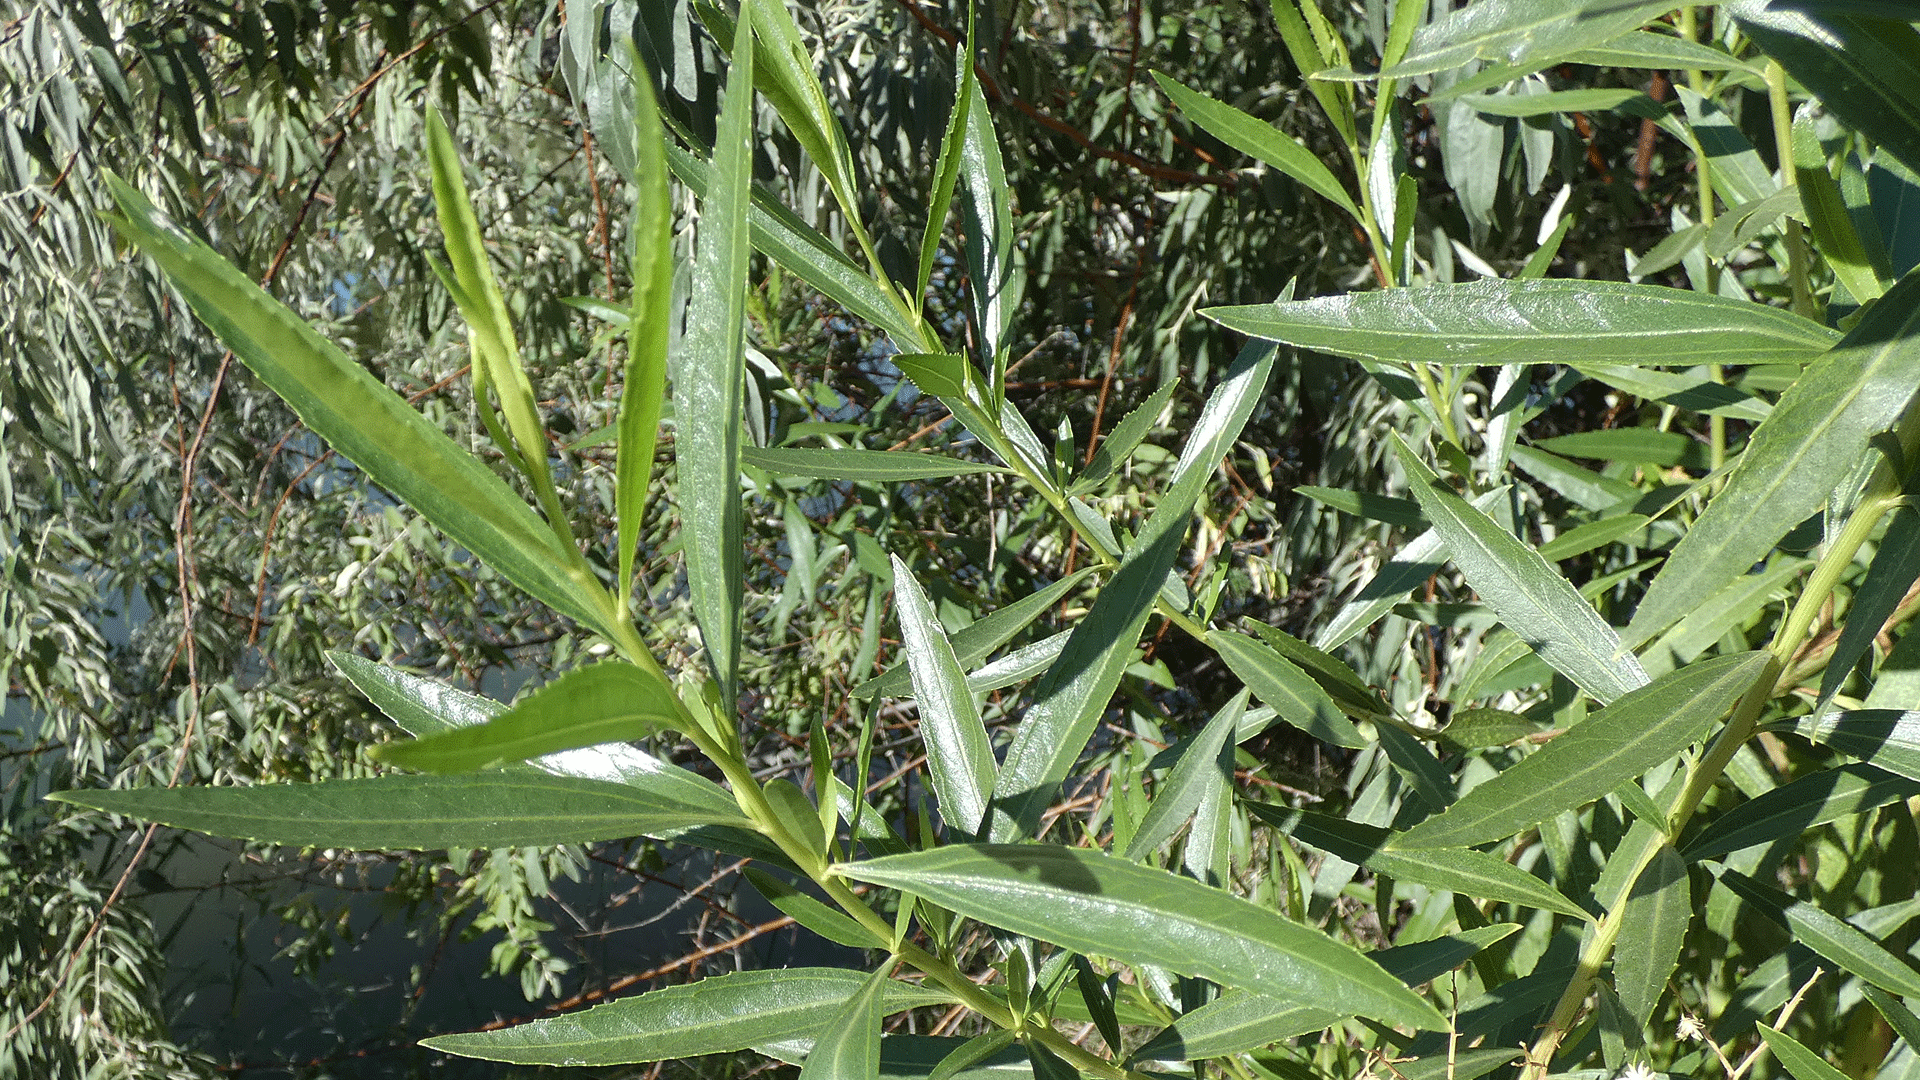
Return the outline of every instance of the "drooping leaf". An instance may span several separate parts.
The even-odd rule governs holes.
[[[1137,861],[1154,851],[1183,825],[1200,804],[1205,785],[1217,777],[1216,758],[1235,732],[1247,705],[1248,693],[1244,689],[1218,711],[1186,747],[1177,762],[1156,790],[1154,799],[1126,846],[1124,858]]]
[[[966,678],[934,610],[906,564],[894,556],[893,561],[895,592],[904,644],[920,714],[920,731],[926,744],[931,783],[947,825],[968,836],[977,835],[984,821],[996,771],[993,751]]]
[[[856,992],[820,1030],[800,1072],[800,1080],[876,1080],[880,1076],[882,996],[894,964],[890,960],[873,972]]]
[[[859,449],[761,448],[743,448],[743,462],[779,475],[806,477],[839,481],[898,482],[976,474],[1009,472],[1004,467],[932,454],[903,451],[879,451]]]
[[[1811,904],[1728,868],[1720,873],[1719,880],[1753,908],[1789,929],[1795,941],[1849,973],[1890,992],[1909,997],[1920,994],[1920,972],[1843,920]]]
[[[1752,434],[1746,453],[1651,583],[1623,637],[1631,647],[1652,638],[1766,555],[1783,535],[1826,503],[1834,483],[1867,453],[1870,437],[1891,427],[1920,388],[1920,274],[1910,274],[1884,296],[1838,344],[1805,371]]]
[[[1820,1055],[1778,1029],[1763,1023],[1755,1026],[1763,1041],[1795,1080],[1847,1080],[1847,1074],[1830,1064]]]
[[[1744,33],[1810,91],[1834,114],[1915,171],[1920,171],[1920,34],[1909,23],[1839,11],[1823,11],[1815,5],[1769,5],[1758,0],[1740,0],[1727,7]]]
[[[1706,294],[1649,285],[1554,279],[1523,281],[1484,279],[1466,284],[1365,292],[1262,305],[1204,309],[1201,313],[1229,328],[1254,336],[1344,357],[1473,366],[1543,362],[1678,366],[1712,363],[1805,362],[1834,344],[1835,334],[1823,326],[1783,310]]]
[[[710,177],[702,202],[685,342],[674,367],[676,431],[675,452],[680,485],[682,543],[690,595],[711,672],[725,702],[736,701],[743,598],[744,537],[739,476],[745,376],[744,333],[749,246],[748,223],[752,154],[754,51],[751,45],[756,0],[743,0]]]
[[[1592,916],[1550,884],[1496,856],[1464,848],[1414,851],[1399,851],[1388,846],[1393,834],[1390,830],[1330,816],[1249,801],[1243,804],[1264,822],[1310,846],[1391,877],[1484,900],[1515,903],[1527,908],[1550,911],[1591,922]]]
[[[1118,983],[1117,977],[1111,976],[1104,984],[1083,956],[1075,955],[1072,960],[1076,989],[1111,1052],[1119,1054],[1124,1052],[1123,1038],[1113,999],[1113,991]]]
[[[1856,763],[1807,774],[1737,806],[1718,817],[1690,841],[1681,853],[1689,862],[1710,859],[1753,846],[1795,836],[1832,821],[1920,795],[1920,781],[1862,763]]]
[[[1339,941],[1218,889],[1095,851],[1046,845],[950,845],[929,851],[841,865],[840,872],[855,879],[904,889],[965,916],[1085,954],[1159,967],[1308,1004],[1340,1000],[1357,1015],[1423,1029],[1443,1029],[1446,1023],[1437,1011],[1362,954]]]
[[[1574,366],[1582,373],[1630,394],[1697,412],[1754,421],[1763,420],[1772,409],[1770,403],[1742,389],[1712,380],[1706,368],[1672,372],[1624,365],[1579,363]]]
[[[461,1056],[525,1064],[632,1064],[728,1052],[817,1032],[860,990],[866,978],[859,972],[819,967],[746,972],[710,977],[688,985],[666,987],[582,1011],[492,1031],[444,1035],[421,1041],[432,1049]],[[885,984],[880,1008],[887,1013],[952,1000],[937,989],[895,981]]]
[[[1401,62],[1380,72],[1382,77],[1401,78],[1456,68],[1476,59],[1523,68],[1531,62],[1546,62],[1577,51],[1598,46],[1633,31],[1669,10],[1660,0],[1626,3],[1617,0],[1568,0],[1545,4],[1534,0],[1485,0],[1444,16],[1420,28]]]
[[[1920,1018],[1897,999],[1875,986],[1868,985],[1863,987],[1863,994],[1901,1038],[1905,1039],[1909,1046],[1920,1045]]]
[[[515,762],[602,743],[636,740],[684,726],[689,721],[672,686],[657,674],[621,661],[609,661],[574,670],[551,682],[506,711],[481,723],[405,742],[386,743],[374,748],[375,756],[407,768],[436,773],[467,772],[500,762]]]
[[[662,833],[705,825],[747,825],[742,814],[715,814],[711,808],[677,803],[634,787],[605,781],[516,771],[453,776],[403,775],[243,787],[140,788],[59,792],[48,797],[64,802],[215,835],[295,846],[369,850],[485,849],[584,842]]]
[[[672,253],[673,212],[666,155],[666,138],[649,78],[634,78],[635,205],[631,233],[632,307],[627,328],[628,348],[617,423],[619,432],[616,466],[616,508],[620,611],[629,611],[640,530],[646,507],[666,390],[674,268]]]
[[[135,190],[110,175],[105,180],[123,216],[113,224],[164,270],[200,319],[317,434],[381,485],[532,597],[610,636],[617,619],[610,600],[581,561],[488,466],[461,448],[361,366],[201,242],[180,230]]]
[[[1238,357],[1196,421],[1168,489],[1120,565],[1035,691],[1036,700],[1016,731],[995,784],[991,838],[1002,843],[1031,836],[1058,786],[1086,745],[1130,661],[1133,648],[1171,569],[1204,484],[1241,430],[1266,387],[1276,350],[1251,344]]]
[[[1237,1053],[1310,1032],[1324,1030],[1350,1016],[1333,1003],[1301,1004],[1285,999],[1233,989],[1215,1001],[1185,1014],[1134,1053],[1137,1059],[1166,1061],[1199,1060]],[[1427,941],[1399,946],[1371,954],[1376,963],[1410,986],[1420,986],[1464,963],[1479,951],[1519,931],[1519,925],[1505,922]]]
[[[1043,589],[984,616],[952,635],[951,642],[957,660],[964,669],[976,664],[1028,626],[1044,612],[1056,604],[1074,587],[1093,572],[1089,567],[1066,576]],[[907,664],[903,661],[854,688],[853,695],[859,698],[903,696],[911,691],[910,672]]]
[[[1343,185],[1313,152],[1270,124],[1196,91],[1156,70],[1152,75],[1161,88],[1196,125],[1228,145],[1268,165],[1327,199],[1357,221],[1363,217]]]
[[[1228,667],[1266,704],[1274,708],[1287,723],[1323,741],[1354,749],[1365,747],[1367,741],[1321,686],[1291,661],[1263,643],[1233,631],[1217,630],[1208,633],[1208,641]]]
[[[1671,35],[1639,30],[1563,57],[1561,62],[1604,67],[1666,70],[1700,70],[1705,71],[1751,69],[1753,65],[1719,48]]]
[[[850,917],[803,892],[784,881],[753,866],[746,866],[744,872],[756,891],[780,912],[810,930],[836,943],[852,948],[871,948],[877,945],[872,934]]]
[[[1693,910],[1686,862],[1664,843],[1643,871],[1628,897],[1623,918],[1630,931],[1619,936],[1614,955],[1614,990],[1636,1030],[1643,1028],[1666,991],[1668,982],[1678,964]]]
[[[1393,442],[1414,494],[1448,546],[1450,557],[1477,592],[1539,656],[1601,702],[1610,702],[1647,683],[1647,676],[1634,656],[1622,648],[1612,628],[1561,574],[1536,551],[1452,492],[1396,433]]]
[[[930,1071],[924,1074],[928,1080],[962,1080],[969,1077],[976,1077],[991,1070],[995,1073],[1007,1072],[1017,1077],[1030,1077],[1032,1072],[1023,1049],[1013,1048],[1016,1036],[1012,1030],[998,1028],[968,1040],[942,1039],[941,1044],[953,1047],[936,1059]],[[896,1036],[886,1041],[891,1042],[901,1037]]]
[[[1767,667],[1767,654],[1754,652],[1697,662],[1629,693],[1547,743],[1540,750],[1463,795],[1449,810],[1417,825],[1393,840],[1391,846],[1404,850],[1475,845],[1509,836],[1559,813],[1597,799],[1680,752],[1718,719]]]
[[[1920,781],[1920,713],[1881,709],[1868,709],[1803,717],[1795,721],[1793,731],[1813,741],[1827,745],[1914,781]]]

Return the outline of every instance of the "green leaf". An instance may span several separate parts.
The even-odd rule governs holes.
[[[709,808],[678,803],[628,785],[515,770],[456,776],[402,775],[248,787],[180,787],[58,792],[48,798],[215,835],[296,846],[368,850],[486,849],[595,841],[661,833],[703,825],[745,825],[740,813],[718,814]]]
[[[744,332],[749,245],[748,214],[752,161],[754,52],[751,46],[755,0],[743,0],[709,184],[703,198],[685,342],[674,367],[677,462],[688,589],[714,681],[720,685],[722,702],[735,702],[743,607],[743,521],[739,473],[745,373]]]
[[[932,454],[904,451],[880,451],[859,449],[743,448],[743,462],[778,475],[855,482],[899,482],[985,473],[1005,473],[1010,471],[998,465],[973,462]]]
[[[1819,908],[1728,868],[1720,873],[1719,881],[1752,907],[1788,928],[1794,940],[1845,971],[1890,992],[1909,997],[1920,994],[1920,972],[1851,925]]]
[[[1634,427],[1576,433],[1541,440],[1535,445],[1561,456],[1656,465],[1667,467],[1681,466],[1703,470],[1708,467],[1707,444],[1685,433]]]
[[[1297,666],[1265,644],[1231,630],[1213,630],[1207,634],[1208,644],[1262,702],[1274,708],[1282,720],[1322,741],[1356,750],[1367,746],[1367,741],[1321,686]]]
[[[993,385],[996,408],[1000,405],[1003,381],[1005,336],[1011,323],[1018,291],[1012,264],[1013,244],[1010,192],[992,120],[978,81],[972,80],[960,161],[961,184],[964,190],[962,218],[966,241],[964,250],[980,354],[997,374]]]
[[[1674,757],[1724,713],[1767,667],[1768,655],[1758,652],[1711,659],[1693,664],[1631,692],[1551,740],[1538,751],[1468,792],[1446,811],[1415,826],[1392,842],[1399,849],[1471,846],[1508,837],[1564,811],[1598,799],[1658,764]]]
[[[1228,145],[1259,160],[1326,198],[1358,222],[1363,216],[1342,184],[1312,151],[1271,125],[1192,89],[1159,71],[1153,71],[1153,76],[1161,88],[1196,125]]]
[[[1167,1061],[1198,1060],[1238,1053],[1307,1033],[1324,1030],[1353,1015],[1327,1002],[1310,1004],[1233,989],[1215,1001],[1186,1013],[1135,1052],[1135,1059]],[[1399,946],[1370,955],[1380,966],[1410,986],[1422,985],[1466,962],[1475,954],[1521,929],[1518,925],[1506,922],[1428,941]]]
[[[1671,70],[1756,70],[1756,66],[1733,56],[1723,49],[1670,35],[1640,30],[1559,58],[1560,62],[1612,68]]]
[[[1619,937],[1614,954],[1614,988],[1635,1029],[1644,1028],[1663,995],[1679,960],[1693,912],[1687,865],[1664,842],[1638,879],[1626,901],[1623,922],[1630,929]]]
[[[1920,1044],[1920,1019],[1897,999],[1876,987],[1868,985],[1863,987],[1863,994],[1901,1038],[1907,1041],[1909,1048]]]
[[[1812,564],[1810,560],[1778,556],[1760,572],[1740,576],[1691,611],[1678,623],[1644,651],[1643,664],[1650,673],[1657,676],[1689,662],[1718,643],[1728,632],[1745,623],[1777,599],[1787,594],[1793,581]]]
[[[1755,1026],[1764,1042],[1795,1080],[1849,1080],[1847,1074],[1836,1068],[1818,1054],[1783,1032],[1763,1023]]]
[[[1841,635],[1829,657],[1814,715],[1822,715],[1856,664],[1866,653],[1920,575],[1920,514],[1911,503],[1899,507],[1889,520],[1879,546],[1847,612]]]
[[[1663,0],[1642,0],[1638,3],[1623,3],[1619,0],[1566,0],[1546,5],[1534,0],[1486,0],[1449,13],[1420,28],[1402,61],[1380,72],[1382,78],[1401,78],[1453,69],[1478,59],[1520,67],[1597,46],[1634,30],[1671,9]]]
[[[839,248],[758,186],[750,188],[749,229],[752,246],[858,317],[882,329],[900,349],[925,351],[934,345],[923,325],[906,311]],[[704,200],[712,182],[713,168],[709,163],[671,144],[667,149],[669,167],[695,197]]]
[[[744,873],[756,891],[778,910],[806,928],[838,944],[852,948],[876,948],[875,936],[850,917],[770,874],[751,865],[744,868]]]
[[[1075,955],[1072,959],[1076,988],[1083,1002],[1112,1054],[1119,1055],[1125,1052],[1119,1018],[1115,1010],[1112,990],[1118,986],[1117,975],[1103,983],[1084,956]]]
[[[635,740],[682,727],[688,720],[673,688],[659,675],[623,661],[609,661],[578,669],[557,678],[505,712],[481,723],[406,742],[387,743],[373,748],[374,756],[404,767],[435,773],[468,772],[501,762],[514,762],[601,743]]]
[[[1527,908],[1550,911],[1589,922],[1594,917],[1548,883],[1497,856],[1464,848],[1413,852],[1395,850],[1388,846],[1393,837],[1391,830],[1320,814],[1254,802],[1243,802],[1249,811],[1270,825],[1302,843],[1387,876],[1483,900],[1515,903]]]
[[[1037,592],[984,616],[951,636],[951,643],[957,660],[963,669],[976,664],[1028,626],[1043,613],[1055,605],[1092,572],[1090,568],[1075,572]],[[903,660],[881,674],[854,688],[853,695],[858,698],[899,697],[911,692],[910,670]]]
[[[1645,684],[1648,678],[1635,657],[1621,648],[1614,631],[1541,554],[1453,493],[1395,432],[1394,444],[1412,491],[1448,545],[1451,559],[1478,593],[1540,657],[1602,703],[1612,701]]]
[[[1873,255],[1869,253],[1854,223],[1840,187],[1828,170],[1826,153],[1818,138],[1818,121],[1815,106],[1809,102],[1796,110],[1792,131],[1794,175],[1809,226],[1818,248],[1839,282],[1857,300],[1863,303],[1881,297],[1890,281],[1883,277]]]
[[[957,183],[968,125],[968,111],[973,95],[973,86],[976,76],[973,65],[972,44],[973,25],[970,14],[967,41],[955,54],[956,91],[927,203],[927,217],[920,248],[916,289],[913,302],[917,308],[923,303]]]
[[[1421,515],[1418,503],[1412,500],[1380,495],[1373,493],[1304,485],[1294,488],[1295,493],[1306,496],[1342,512],[1412,530],[1427,530],[1431,524]]]
[[[1080,1073],[1043,1044],[1029,1037],[1023,1040],[1023,1044],[1029,1056],[1034,1080],[1081,1080]]]
[[[1610,111],[1632,101],[1644,100],[1648,104],[1657,106],[1644,92],[1625,88],[1587,88],[1531,94],[1486,94],[1461,96],[1453,99],[1481,113],[1507,117],[1527,117],[1566,112],[1601,112]]]
[[[1709,859],[1788,837],[1793,837],[1832,821],[1920,795],[1920,781],[1867,764],[1854,763],[1805,775],[1737,806],[1718,817],[1690,841],[1682,853],[1689,862]]]
[[[882,1005],[881,995],[895,963],[888,961],[873,972],[862,986],[821,1029],[800,1072],[800,1080],[876,1080],[880,1073]]]
[[[1441,733],[1442,742],[1460,750],[1480,749],[1508,745],[1538,733],[1541,727],[1521,714],[1494,708],[1457,710]]]
[[[1827,713],[1818,717],[1808,716],[1794,721],[1793,731],[1809,740],[1829,746],[1912,780],[1920,781],[1920,712],[1875,709]]]
[[[1836,482],[1868,452],[1869,437],[1894,425],[1920,386],[1920,274],[1909,274],[1865,314],[1840,343],[1808,368],[1750,437],[1749,446],[1719,492],[1684,536],[1646,592],[1624,637],[1630,646],[1643,642],[1686,614],[1765,556],[1785,533],[1822,507]]]
[[[1018,1069],[1012,1070],[1022,1076],[1031,1076],[1031,1069],[1023,1049],[1011,1049],[1016,1037],[1012,1030],[997,1028],[968,1040],[942,1039],[941,1044],[952,1047],[926,1075],[928,1080],[958,1080],[986,1073],[996,1064],[1003,1068],[1018,1061]],[[900,1037],[896,1036],[886,1040],[890,1043]]]
[[[1032,836],[1056,789],[1086,745],[1131,659],[1132,651],[1179,552],[1194,507],[1220,459],[1238,435],[1266,388],[1275,353],[1271,347],[1250,345],[1242,351],[1196,420],[1168,489],[1087,615],[1074,629],[1064,650],[1035,689],[1035,701],[1015,732],[995,785],[991,838],[1003,842]]]
[[[609,600],[576,551],[566,546],[496,474],[442,433],[381,382],[202,243],[182,232],[135,190],[111,175],[104,178],[122,214],[113,225],[161,267],[195,312],[255,375],[291,406],[308,428],[490,567],[543,603],[611,637],[619,620]]]
[[[1177,761],[1165,779],[1156,789],[1154,799],[1126,846],[1123,858],[1136,861],[1143,859],[1173,835],[1196,812],[1208,784],[1218,779],[1219,770],[1216,759],[1236,731],[1247,704],[1248,692],[1243,690],[1213,715],[1198,735],[1185,744]]]
[[[838,871],[851,878],[904,889],[965,916],[1088,955],[1104,956],[1134,965],[1150,965],[1311,1005],[1339,999],[1356,1015],[1432,1031],[1446,1028],[1441,1014],[1359,952],[1333,938],[1232,895],[1185,878],[1094,851],[1051,845],[948,845],[935,850],[838,866]]]
[[[1369,627],[1442,567],[1447,547],[1437,531],[1430,529],[1399,547],[1393,558],[1340,609],[1315,637],[1313,644],[1323,650],[1336,648]],[[1475,497],[1471,505],[1484,512],[1506,499],[1505,490],[1493,490]]]
[[[795,968],[713,976],[688,985],[667,987],[577,1012],[492,1031],[445,1035],[421,1041],[428,1048],[461,1056],[525,1064],[633,1064],[736,1051],[821,1030],[861,988],[866,979],[858,972],[819,968]],[[880,1008],[887,1013],[952,1000],[937,990],[894,981],[885,984]]]
[[[1676,91],[1687,113],[1690,130],[1706,157],[1715,188],[1730,207],[1758,202],[1775,193],[1779,185],[1733,117],[1716,102],[1682,85]]]
[[[631,232],[632,307],[627,328],[628,348],[617,423],[619,432],[616,466],[616,507],[620,611],[629,612],[640,529],[644,518],[667,383],[669,331],[673,315],[672,286],[675,269],[672,254],[673,210],[666,157],[666,139],[649,77],[634,77],[635,204]]]
[[[1180,382],[1176,379],[1166,382],[1140,405],[1128,413],[1106,438],[1099,443],[1086,467],[1068,490],[1069,495],[1081,495],[1093,490],[1124,465],[1132,453],[1151,431]]]
[[[1553,540],[1541,545],[1537,550],[1542,558],[1551,563],[1571,558],[1641,532],[1652,520],[1645,515],[1628,513],[1591,521],[1562,533]]]
[[[1912,170],[1920,171],[1920,33],[1907,23],[1797,5],[1792,9],[1771,7],[1757,0],[1741,0],[1726,6],[1742,30],[1848,126],[1868,138]]]
[[[1251,621],[1249,625],[1260,640],[1312,677],[1344,712],[1355,718],[1392,718],[1394,710],[1350,667],[1336,657],[1310,645],[1277,628]]]
[[[994,783],[996,759],[964,673],[931,604],[904,562],[895,557],[893,563],[896,602],[920,720],[919,729],[925,742],[932,787],[948,826],[970,837],[978,834],[985,818]]]
[[[1748,392],[1713,380],[1705,367],[1681,372],[1672,372],[1610,364],[1575,364],[1581,373],[1636,396],[1711,415],[1719,415],[1758,422],[1764,419],[1772,409],[1768,402]]]
[[[1837,335],[1823,326],[1783,310],[1717,296],[1650,285],[1555,279],[1516,281],[1485,279],[1466,284],[1383,290],[1260,305],[1203,309],[1202,314],[1241,333],[1345,357],[1470,366],[1544,362],[1671,366],[1719,363],[1805,362],[1832,345]]]
[[[771,104],[827,182],[852,229],[861,230],[861,206],[851,154],[837,116],[812,70],[812,61],[784,0],[770,0],[757,6],[753,31],[759,40],[750,69],[754,85]]]

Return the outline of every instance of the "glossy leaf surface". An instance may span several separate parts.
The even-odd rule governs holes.
[[[1417,30],[1406,55],[1395,65],[1382,71],[1381,76],[1399,78],[1456,68],[1476,59],[1520,66],[1532,60],[1543,61],[1610,41],[1667,12],[1668,8],[1658,0],[1622,4],[1621,0],[1574,0],[1544,4],[1534,0],[1487,0],[1452,12]]]
[[[1793,731],[1813,741],[1827,745],[1912,780],[1920,781],[1920,713],[1885,709],[1870,709],[1826,714],[1818,718],[1804,717],[1795,721]]]
[[[1305,1003],[1342,1000],[1358,1015],[1423,1029],[1444,1029],[1440,1014],[1358,951],[1334,939],[1232,895],[1194,881],[1089,850],[1050,845],[950,845],[936,850],[843,865],[840,872],[855,879],[901,888],[968,917],[1087,954],[1164,968]]]
[[[745,463],[778,475],[805,477],[838,481],[895,482],[1007,471],[1004,467],[931,454],[902,451],[881,451],[858,449],[750,448],[743,449],[742,458]]]
[[[1818,5],[1770,5],[1757,0],[1740,0],[1727,6],[1743,32],[1819,98],[1824,106],[1912,169],[1920,172],[1920,34],[1908,23],[1857,15],[1841,10],[1822,11]]]
[[[1233,631],[1217,630],[1208,634],[1208,641],[1231,670],[1264,702],[1273,708],[1287,723],[1325,742],[1354,749],[1366,746],[1365,739],[1322,687],[1297,666],[1266,644]]]
[[[986,615],[951,635],[950,642],[963,669],[974,665],[1019,633],[1093,572],[1090,568],[1077,571],[1034,593]],[[911,692],[910,670],[903,660],[853,690],[855,697],[901,697]]]
[[[962,669],[929,600],[907,566],[895,556],[893,562],[895,593],[903,639],[920,714],[919,730],[926,745],[931,784],[939,801],[942,815],[951,827],[969,836],[977,834],[985,818],[996,771],[992,748]]]
[[[1449,810],[1417,825],[1394,840],[1393,847],[1407,849],[1471,846],[1509,836],[1559,813],[1598,799],[1681,751],[1718,719],[1767,667],[1764,653],[1747,653],[1698,662],[1635,690],[1546,743],[1541,749],[1462,796]]]
[[[1189,88],[1176,80],[1156,71],[1152,77],[1190,120],[1217,139],[1290,177],[1332,202],[1357,221],[1363,216],[1341,183],[1313,152],[1270,124]]]
[[[881,995],[887,984],[892,962],[887,962],[871,974],[856,993],[845,1002],[840,1011],[821,1028],[800,1072],[800,1080],[875,1080],[880,1072],[882,1004]]]
[[[1154,800],[1129,841],[1123,857],[1130,860],[1141,860],[1171,837],[1195,812],[1200,805],[1206,785],[1218,776],[1216,758],[1235,732],[1247,705],[1247,691],[1242,691],[1216,712],[1199,734],[1190,741],[1164,781],[1156,789]]]

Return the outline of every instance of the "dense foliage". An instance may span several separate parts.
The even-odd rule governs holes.
[[[799,13],[757,0],[732,9],[573,4],[563,13],[330,7],[359,37],[288,9],[20,12],[10,183],[62,229],[19,218],[8,388],[14,690],[34,711],[8,829],[65,845],[10,848],[12,1060],[162,1073],[202,1067],[167,1043],[151,939],[130,907],[55,895],[104,819],[61,815],[32,796],[59,785],[63,802],[298,849],[430,907],[417,932],[493,927],[530,997],[572,977],[541,931],[548,880],[595,859],[646,863],[659,841],[756,860],[751,886],[788,919],[874,962],[715,977],[512,1028],[427,1040],[433,1051],[501,1061],[621,1064],[753,1050],[818,1073],[1126,1075],[1208,1061],[1237,1077],[1644,1069],[1737,1076],[1750,1048],[1801,1079],[1909,1073],[1918,758],[1908,621],[1920,572],[1906,491],[1915,450],[1919,37],[1893,4],[1673,11],[1659,3],[1314,6],[1084,9],[829,5]],[[88,211],[112,203],[116,227],[166,278],[135,274]],[[510,707],[469,687],[532,669],[549,674]],[[316,967],[333,940],[307,896],[291,908]],[[115,600],[136,613],[121,636],[98,630]],[[134,119],[172,110],[163,148]],[[889,1013],[943,1036],[880,1034]],[[222,345],[294,413],[228,369]],[[301,545],[270,577],[275,530]]]

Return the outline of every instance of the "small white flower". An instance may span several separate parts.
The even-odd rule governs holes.
[[[1676,1028],[1676,1039],[1682,1041],[1697,1040],[1703,1038],[1705,1034],[1704,1026],[1699,1019],[1691,1014],[1683,1014]]]
[[[1634,1062],[1626,1067],[1620,1075],[1619,1080],[1655,1080],[1657,1074],[1647,1065],[1641,1062]]]

